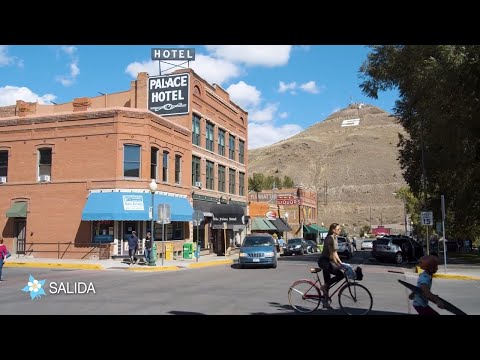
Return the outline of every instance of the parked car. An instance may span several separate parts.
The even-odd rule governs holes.
[[[318,246],[316,242],[312,240],[306,240],[307,246],[307,252],[314,253],[314,252],[318,252]]]
[[[373,240],[364,240],[361,244],[361,250],[363,250],[372,249],[373,247]]]
[[[350,241],[346,237],[340,236],[337,237],[338,248],[337,252],[339,256],[342,256],[347,258],[348,259],[352,256],[353,252],[353,246]]]
[[[400,235],[391,235],[379,238],[373,242],[372,252],[372,256],[379,261],[389,260],[399,264],[405,261],[416,261],[424,254],[423,247],[411,237]]]
[[[293,239],[288,239],[288,241],[284,249],[284,255],[296,255],[294,254],[302,255],[306,253],[307,253],[308,245],[306,241],[302,238],[291,238]]]
[[[273,268],[277,268],[277,251],[273,237],[269,234],[255,233],[257,234],[250,234],[246,236],[240,248],[238,264],[240,268],[252,265],[266,265]]]

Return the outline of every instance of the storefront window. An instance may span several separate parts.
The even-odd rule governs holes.
[[[184,228],[184,222],[172,222],[169,224],[164,224],[166,235],[165,241],[176,240],[181,240],[185,239]],[[155,223],[154,226],[155,229],[154,234],[154,241],[161,241],[165,239],[163,239],[162,224]]]
[[[92,236],[93,242],[113,242],[114,240],[114,221],[94,221],[93,224],[93,232]]]

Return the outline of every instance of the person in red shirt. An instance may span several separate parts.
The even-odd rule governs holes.
[[[2,275],[2,271],[4,263],[6,260],[9,253],[6,247],[3,243],[3,238],[0,237],[0,281],[3,281]]]

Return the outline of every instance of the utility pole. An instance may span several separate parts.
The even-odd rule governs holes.
[[[420,121],[420,125],[421,129],[420,133],[421,143],[421,152],[422,170],[422,174],[423,190],[424,194],[423,203],[423,211],[427,211],[427,198],[426,177],[425,161],[424,148],[423,123],[423,116]],[[428,225],[425,225],[426,233],[426,239],[425,239],[427,246],[427,255],[431,254],[430,253],[429,245],[428,230]]]

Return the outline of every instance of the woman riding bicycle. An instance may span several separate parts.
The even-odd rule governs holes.
[[[324,283],[321,287],[324,296],[323,299],[323,305],[324,307],[328,306],[328,290],[331,285],[341,280],[345,276],[341,270],[342,268],[342,263],[337,252],[338,248],[337,236],[341,233],[341,229],[340,225],[336,223],[332,223],[329,228],[327,237],[325,238],[323,250],[318,260],[318,265],[323,271]],[[331,274],[336,276],[331,279]]]

